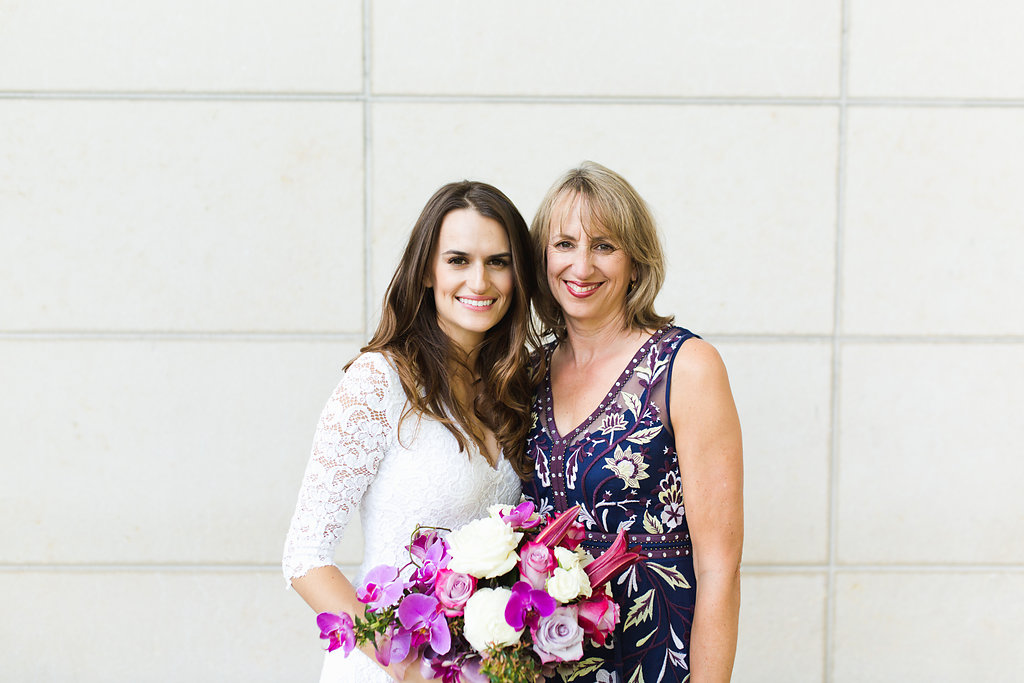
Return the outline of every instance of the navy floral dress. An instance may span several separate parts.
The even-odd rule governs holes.
[[[524,494],[547,515],[580,503],[587,536],[582,545],[595,556],[608,547],[618,531],[626,529],[630,546],[642,545],[645,559],[611,581],[613,595],[620,608],[620,624],[603,649],[588,644],[580,667],[560,680],[584,683],[645,683],[686,681],[689,676],[689,641],[695,601],[695,579],[675,441],[668,418],[672,366],[680,345],[695,334],[681,328],[668,326],[659,330],[639,349],[596,410],[569,434],[561,435],[555,424],[549,371],[538,388],[532,412],[532,429],[526,447],[535,464],[534,480],[524,485]],[[543,348],[549,360],[554,344]]]

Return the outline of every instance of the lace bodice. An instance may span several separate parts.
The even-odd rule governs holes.
[[[454,528],[486,514],[487,507],[495,503],[515,504],[520,498],[520,481],[508,461],[502,457],[494,469],[473,445],[469,453],[461,452],[454,436],[436,420],[412,416],[402,419],[407,399],[396,372],[381,353],[365,353],[353,363],[330,398],[321,415],[284,550],[283,571],[289,582],[314,568],[333,564],[336,548],[355,510],[360,511],[365,541],[363,571],[382,563],[402,565],[408,558],[403,548],[416,524]]]

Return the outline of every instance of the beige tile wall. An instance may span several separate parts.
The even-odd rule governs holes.
[[[282,586],[279,556],[317,416],[345,364],[371,332],[402,241],[426,198],[442,183],[469,176],[503,188],[529,218],[551,179],[581,159],[594,159],[621,171],[652,204],[668,247],[669,275],[658,305],[721,348],[745,426],[747,532],[737,681],[1015,681],[1024,601],[1024,513],[1018,443],[1024,443],[1024,274],[1024,99],[1018,7],[1006,0],[977,5],[812,0],[624,5],[610,0],[499,3],[374,1],[239,4],[215,2],[0,4],[0,457],[0,595],[9,614],[0,627],[3,679],[43,681],[315,680],[320,648],[310,610]],[[362,541],[356,527],[337,554],[347,572],[359,563]]]

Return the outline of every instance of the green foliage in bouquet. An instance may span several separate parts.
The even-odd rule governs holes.
[[[525,641],[520,641],[514,645],[501,648],[494,646],[488,648],[484,651],[480,671],[488,677],[492,683],[535,683],[541,676],[541,665],[532,654],[532,645]]]

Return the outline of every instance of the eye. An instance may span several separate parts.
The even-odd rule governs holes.
[[[616,246],[606,242],[602,242],[595,244],[593,248],[597,251],[609,253],[616,251]]]
[[[465,257],[461,256],[450,256],[446,262],[450,265],[465,265],[469,262]]]
[[[572,242],[566,240],[562,240],[557,242],[552,245],[555,248],[560,250],[571,249],[573,246]]]
[[[487,264],[493,267],[502,268],[507,267],[511,265],[511,261],[506,258],[493,258]]]

